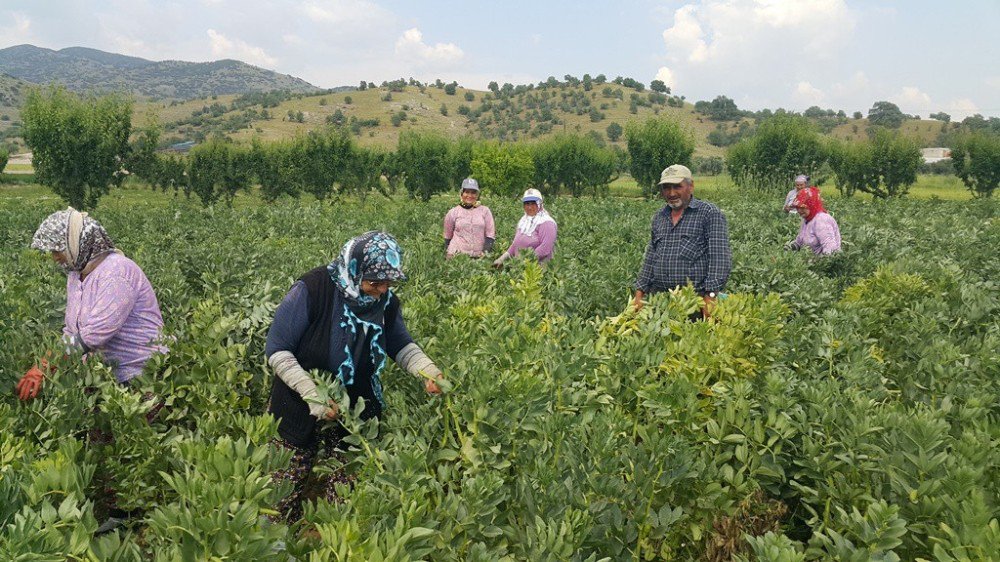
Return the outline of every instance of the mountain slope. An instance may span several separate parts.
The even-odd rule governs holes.
[[[20,79],[39,84],[59,83],[74,91],[97,91],[124,90],[143,97],[188,99],[205,96],[267,91],[281,89],[303,93],[320,91],[316,87],[300,79],[232,60],[197,63],[178,61],[154,61],[81,47],[71,47],[57,51],[29,45],[19,45],[0,50],[0,71]]]

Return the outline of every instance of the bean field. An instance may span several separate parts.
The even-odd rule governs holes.
[[[797,231],[799,218],[780,212],[780,199],[722,189],[710,196],[728,218],[735,267],[711,322],[686,321],[701,303],[690,288],[656,296],[637,315],[627,305],[659,202],[620,198],[557,198],[545,204],[560,226],[555,259],[545,267],[521,260],[499,272],[489,267],[490,260],[444,259],[440,221],[456,198],[438,195],[425,203],[407,197],[263,202],[251,195],[214,207],[142,190],[120,190],[93,211],[122,251],[142,267],[158,293],[172,352],[151,362],[133,387],[164,399],[165,407],[146,421],[154,402],[118,384],[100,361],[63,360],[36,400],[21,403],[11,392],[17,380],[47,349],[57,349],[65,303],[65,277],[48,257],[28,248],[34,228],[61,205],[57,198],[0,196],[0,388],[0,549],[2,560],[383,560],[493,561],[702,560],[988,560],[1000,553],[1000,233],[996,201],[830,200],[827,207],[840,223],[845,251],[823,260],[781,248]],[[271,444],[277,424],[264,413],[271,377],[263,344],[274,310],[296,277],[332,259],[349,236],[382,228],[400,239],[408,281],[397,289],[408,329],[446,374],[446,394],[429,398],[420,382],[391,365],[383,376],[387,409],[380,421],[345,420],[351,431],[342,456],[323,460],[316,471],[344,471],[354,483],[338,488],[341,502],[311,502],[297,525],[272,524],[263,517],[287,491],[268,477],[290,459]],[[121,505],[140,513],[126,532],[94,537],[108,484],[115,484]],[[497,220],[497,252],[508,247],[520,210],[518,201],[486,197]],[[89,438],[97,430],[115,435],[108,444]]]

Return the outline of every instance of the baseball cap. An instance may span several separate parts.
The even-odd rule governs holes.
[[[461,191],[467,190],[481,191],[478,182],[474,179],[470,177],[463,180],[461,186]]]
[[[679,184],[686,180],[693,181],[692,175],[690,169],[684,165],[676,164],[665,168],[661,174],[660,179],[657,185],[668,184]]]
[[[541,202],[543,199],[541,194],[539,190],[532,188],[525,191],[522,198],[522,202]]]

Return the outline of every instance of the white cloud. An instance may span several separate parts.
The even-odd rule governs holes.
[[[864,72],[859,70],[849,79],[845,81],[835,83],[831,89],[836,96],[841,97],[847,96],[856,97],[867,94],[870,87],[870,81]]]
[[[953,99],[945,103],[935,102],[930,95],[916,87],[905,86],[896,95],[889,97],[889,101],[897,104],[904,113],[920,115],[924,119],[931,113],[942,111],[949,113],[956,121],[980,112],[977,104],[970,99],[966,98]]]
[[[11,25],[0,27],[0,45],[9,46],[33,42],[32,23],[30,18],[21,12],[12,12],[2,19],[9,21],[13,21]]]
[[[654,79],[663,81],[665,85],[673,90],[676,86],[675,78],[673,73],[668,67],[664,66],[659,68]]]
[[[967,98],[962,98],[951,101],[947,106],[946,112],[948,112],[955,120],[960,120],[975,114],[981,113],[977,105],[971,100]]]
[[[262,48],[253,46],[239,39],[231,39],[212,29],[208,29],[207,32],[213,57],[220,58],[231,58],[272,69],[277,63],[277,58],[268,55]]]
[[[380,21],[386,21],[391,19],[392,14],[377,4],[366,0],[309,0],[301,4],[300,9],[310,20],[320,23],[332,24],[339,27],[347,28],[360,26],[368,27]]]
[[[464,59],[464,52],[459,47],[452,43],[437,43],[430,45],[424,43],[422,33],[416,28],[411,28],[403,33],[397,40],[395,46],[395,55],[411,60],[417,64],[448,65]]]
[[[901,110],[907,113],[920,113],[934,110],[932,103],[931,97],[916,87],[910,86],[904,86],[900,92],[890,98],[891,101],[899,106]]]
[[[797,85],[794,94],[796,99],[808,106],[824,104],[825,96],[823,92],[808,82],[804,81],[800,81]]]
[[[282,39],[286,44],[291,45],[300,45],[304,44],[304,40],[299,36],[293,33],[282,34]]]
[[[755,14],[775,27],[786,28],[809,24],[823,18],[833,16],[838,19],[845,19],[847,9],[844,1],[840,0],[756,0],[754,10]]]
[[[697,7],[693,5],[685,5],[677,10],[674,15],[674,25],[663,32],[663,38],[668,50],[668,55],[675,59],[685,59],[692,63],[703,62],[708,56],[706,43],[704,39],[704,32],[697,18]]]
[[[803,53],[823,58],[834,58],[845,36],[849,35],[855,27],[855,17],[843,0],[701,0],[681,7],[674,12],[673,25],[662,33],[670,56],[674,60],[684,60],[693,64],[715,61],[723,63],[741,60],[751,54],[757,55],[757,63],[764,59],[759,55],[771,56],[781,62],[788,58],[801,58]]]
[[[710,99],[719,94],[734,96],[749,107],[774,107],[792,103],[803,104],[793,110],[831,101],[832,83],[839,70],[837,66],[845,44],[851,44],[857,17],[844,0],[690,0],[674,11],[670,26],[662,33],[666,51],[665,62],[676,82],[684,85],[684,94],[693,99]],[[850,87],[857,88],[863,85],[852,83]]]

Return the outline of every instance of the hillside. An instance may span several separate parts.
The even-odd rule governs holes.
[[[695,137],[697,156],[723,156],[727,148],[709,143],[709,135],[718,127],[730,135],[753,125],[753,118],[718,123],[695,111],[693,105],[677,97],[654,95],[655,103],[650,101],[650,91],[638,92],[625,86],[611,83],[596,85],[588,92],[581,85],[538,88],[507,94],[456,87],[453,95],[438,87],[396,86],[397,91],[381,88],[309,95],[276,95],[259,104],[247,96],[222,96],[192,100],[182,103],[147,103],[136,106],[137,115],[155,112],[164,128],[164,138],[174,140],[202,140],[214,134],[223,134],[236,140],[248,142],[255,137],[265,141],[289,138],[332,122],[351,127],[360,145],[394,148],[402,130],[437,131],[453,138],[470,135],[480,138],[495,138],[528,140],[547,137],[562,132],[600,136],[602,141],[625,147],[624,135],[614,144],[608,138],[607,128],[612,122],[624,126],[631,120],[660,116],[676,120]],[[901,131],[924,145],[932,144],[941,129],[941,123],[933,120],[910,120],[903,123]],[[867,119],[847,119],[826,123],[827,135],[843,139],[862,139],[868,124]],[[633,99],[643,100],[633,107]]]
[[[424,131],[435,130],[453,138],[470,135],[482,138],[526,139],[543,138],[561,132],[581,134],[599,134],[607,143],[607,127],[613,122],[623,126],[631,119],[660,115],[676,119],[696,136],[698,155],[721,155],[725,150],[705,143],[705,136],[715,125],[694,112],[690,103],[678,108],[662,105],[637,107],[634,114],[630,112],[629,88],[611,84],[612,90],[621,90],[623,99],[604,96],[598,87],[588,93],[577,87],[535,90],[498,100],[491,92],[457,87],[453,96],[438,88],[407,86],[392,92],[385,88],[310,95],[291,95],[269,107],[259,104],[247,107],[240,96],[221,96],[178,103],[143,103],[136,106],[137,120],[150,111],[154,112],[165,127],[164,136],[178,140],[201,139],[217,132],[245,142],[257,136],[264,141],[287,138],[327,124],[342,115],[340,123],[353,127],[360,144],[395,148],[402,130]],[[547,112],[529,99],[528,94],[539,97],[543,94],[563,102],[562,94],[584,100],[601,115],[592,117],[580,102],[577,107],[553,105]],[[397,126],[393,124],[393,115],[404,115]],[[468,108],[470,115],[461,115],[462,105]],[[447,116],[442,113],[441,106],[447,107]],[[302,122],[297,121],[298,112],[302,112]],[[267,118],[262,118],[261,111],[267,111]],[[617,144],[624,146],[623,136]]]
[[[207,96],[282,89],[297,92],[316,92],[320,89],[300,79],[232,60],[197,63],[177,61],[153,61],[81,47],[72,47],[56,51],[31,45],[20,45],[0,50],[0,71],[20,79],[39,84],[59,83],[74,91],[97,91],[124,90],[142,97],[158,99],[166,98],[185,99]]]
[[[34,85],[6,74],[0,73],[0,143],[4,143],[5,139],[18,135],[15,127],[20,121],[20,113],[19,108],[28,90]]]

